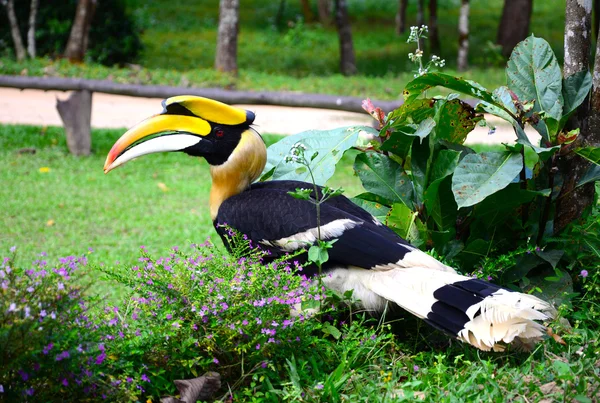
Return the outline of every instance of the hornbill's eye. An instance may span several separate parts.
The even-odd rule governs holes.
[[[224,134],[224,133],[223,129],[219,127],[215,127],[214,130],[214,132],[217,138],[222,138]]]

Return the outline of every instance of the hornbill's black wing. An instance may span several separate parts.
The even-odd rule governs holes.
[[[302,248],[308,248],[318,237],[316,209],[314,204],[308,201],[294,198],[286,192],[309,185],[301,182],[286,183],[272,182],[280,186],[253,185],[251,189],[228,199],[220,206],[216,222],[218,232],[223,236],[224,230],[217,224],[226,224],[247,235],[253,242],[270,251],[272,257],[276,258]],[[321,239],[338,239],[329,253],[329,266],[357,266],[367,269],[380,265],[394,264],[402,260],[406,254],[415,249],[384,225],[377,223],[375,218],[343,196],[338,196],[321,205],[320,219]]]

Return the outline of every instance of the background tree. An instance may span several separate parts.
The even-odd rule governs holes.
[[[237,74],[237,40],[239,29],[239,0],[220,0],[218,36],[216,53],[215,66],[217,70],[233,74]]]
[[[16,58],[20,61],[25,59],[26,54],[21,35],[19,28],[18,21],[15,13],[14,4],[14,0],[2,0],[2,4],[5,6],[10,27],[10,30],[14,46]]]
[[[309,0],[300,0],[303,16],[305,22],[310,23],[314,21],[314,15]]]
[[[557,201],[557,207],[554,230],[557,234],[570,223],[579,218],[594,201],[595,188],[593,182],[577,187],[579,180],[590,170],[590,163],[581,157],[572,153],[566,156],[559,156],[557,163],[561,172],[566,172],[570,174],[563,179],[563,185]],[[565,78],[582,71],[587,71],[590,65],[592,0],[566,0],[566,9],[564,43],[565,54],[563,74]],[[593,102],[590,105],[590,98],[586,99],[568,123],[568,129],[580,129],[580,133],[572,147],[600,146],[600,132],[598,122],[600,111],[599,79],[600,69],[599,58],[596,54],[596,64],[594,68],[594,85],[591,98]]]
[[[429,33],[428,37],[431,48],[431,52],[435,54],[439,54],[441,48],[438,31],[437,14],[437,0],[429,0],[429,24],[428,22]]]
[[[88,47],[89,41],[89,35],[92,22],[96,10],[97,0],[79,0],[77,6],[69,38],[63,56],[73,62],[82,62]]]
[[[502,53],[504,57],[509,57],[514,47],[529,35],[529,29],[533,6],[533,0],[505,0],[501,20],[498,28],[497,39],[497,43],[502,46]]]
[[[346,0],[335,0],[335,20],[338,32],[340,44],[340,69],[343,75],[353,75],[357,73],[357,69],[355,59],[350,21],[348,16]]]
[[[469,18],[469,13],[470,5],[469,0],[462,0],[459,17],[459,23],[458,27],[459,33],[459,45],[457,61],[457,67],[459,71],[463,71],[467,70],[468,66],[468,59],[469,37],[469,26],[468,22]]]
[[[331,22],[331,1],[329,0],[317,0],[317,5],[319,20],[320,23],[325,26],[329,25]]]
[[[27,51],[28,55],[32,58],[36,58],[36,43],[35,39],[36,31],[36,26],[37,14],[39,6],[39,0],[31,0],[29,19],[28,29],[27,34]]]
[[[408,3],[408,0],[398,0],[398,9],[395,20],[396,26],[396,31],[397,35],[400,35],[406,32],[406,11]]]

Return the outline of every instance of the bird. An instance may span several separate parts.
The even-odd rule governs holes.
[[[193,157],[202,157],[208,162],[212,181],[208,208],[215,228],[229,250],[226,225],[247,236],[250,241],[266,250],[270,259],[277,259],[317,243],[319,234],[322,240],[336,240],[329,251],[329,260],[322,266],[322,283],[340,294],[350,290],[365,310],[380,312],[391,302],[459,340],[485,351],[502,351],[510,345],[529,349],[545,335],[544,322],[556,314],[551,304],[535,296],[509,290],[485,281],[463,275],[407,242],[368,212],[341,195],[327,199],[320,207],[319,222],[314,204],[307,200],[293,197],[290,193],[299,188],[313,189],[313,184],[290,180],[257,182],[266,165],[267,150],[263,139],[253,126],[255,113],[214,100],[196,96],[182,95],[165,99],[162,103],[163,111],[136,124],[119,138],[108,153],[104,167],[105,174],[137,157],[157,152],[181,152]],[[313,277],[319,274],[316,266],[307,261],[302,274]]]

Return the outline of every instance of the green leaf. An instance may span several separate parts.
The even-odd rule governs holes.
[[[410,126],[402,126],[396,129],[397,131],[393,132],[388,140],[383,143],[381,147],[382,151],[388,151],[393,153],[404,159],[405,159],[410,149],[410,147],[415,137],[418,137],[420,142],[430,134],[436,124],[432,118],[426,118],[414,129]]]
[[[519,255],[516,261],[515,265],[506,269],[501,276],[501,280],[502,284],[513,283],[520,280],[524,277],[533,269],[539,266],[544,263],[543,259],[534,254],[528,254]]]
[[[466,155],[459,164],[454,173],[452,180],[452,190],[459,208],[471,206],[480,202],[490,195],[508,186],[519,173],[523,167],[522,159],[520,154],[505,152],[501,153],[491,152],[475,154]]]
[[[444,178],[447,176],[452,174],[458,164],[460,157],[460,152],[454,150],[444,149],[445,150],[440,150],[434,160],[430,180],[432,182],[436,180]]]
[[[565,78],[562,83],[562,94],[564,102],[563,111],[563,116],[568,116],[579,107],[589,93],[592,86],[592,76],[588,70],[583,70]]]
[[[384,155],[373,152],[368,152],[357,155],[354,165],[354,169],[361,180],[364,188],[369,192],[380,196],[394,203],[402,202],[407,206],[413,206],[414,191],[412,183],[400,165]]]
[[[419,239],[418,230],[415,221],[419,212],[414,212],[403,204],[397,203],[392,206],[391,211],[387,214],[386,225],[396,232],[402,238],[410,242],[415,239]]]
[[[535,102],[532,112],[544,111],[546,115],[558,120],[562,117],[563,105],[561,69],[549,44],[543,39],[532,36],[519,43],[514,49],[510,57],[506,71],[508,86],[517,96],[521,102],[534,100]]]
[[[474,108],[468,104],[458,99],[445,102],[435,116],[436,122],[436,132],[435,130],[436,139],[440,140],[442,139],[454,143],[463,144],[468,134],[473,130],[475,126],[483,117],[476,114]]]
[[[537,288],[542,290],[539,297],[546,301],[553,303],[555,306],[559,306],[563,303],[568,303],[569,297],[573,292],[573,281],[568,272],[558,269],[551,269],[549,268],[538,275],[529,278],[530,282],[529,286],[524,290],[526,291]]]
[[[308,255],[308,260],[318,265],[321,265],[328,261],[329,257],[328,254],[327,249],[322,247],[318,245],[313,245],[309,248]]]
[[[420,205],[423,199],[424,193],[427,183],[427,177],[431,162],[430,157],[430,142],[423,143],[419,143],[415,140],[412,146],[410,165],[410,177],[413,183],[415,194],[415,204]]]
[[[458,210],[452,191],[450,178],[441,178],[431,183],[425,192],[424,203],[428,213],[434,220],[438,227],[442,231],[446,231],[455,227]]]
[[[434,106],[436,101],[431,99],[419,99],[412,102],[406,102],[398,108],[390,113],[387,120],[386,128],[394,129],[397,127],[413,123],[417,124],[429,117],[433,117],[434,113]]]
[[[334,326],[327,322],[324,325],[323,323],[322,332],[327,335],[331,335],[334,339],[338,340],[341,336],[341,331]]]
[[[403,92],[403,97],[407,103],[413,102],[418,96],[428,89],[439,86],[450,89],[487,102],[493,104],[497,104],[497,102],[489,91],[476,82],[464,79],[450,75],[437,72],[425,74],[416,78],[407,84]]]
[[[575,150],[575,153],[584,158],[594,163],[595,164],[600,165],[600,147],[586,147],[584,148],[580,148]]]
[[[377,219],[381,222],[384,223],[387,215],[391,209],[386,206],[379,203],[366,200],[358,198],[352,198],[351,200],[357,205],[365,210],[371,214]]]
[[[555,269],[558,263],[564,254],[564,250],[548,249],[550,250],[542,250],[536,251],[536,254],[551,265],[553,269]]]
[[[311,130],[287,137],[269,147],[267,164],[263,172],[267,173],[275,166],[272,179],[279,180],[296,180],[308,182],[312,182],[308,169],[297,163],[286,163],[285,158],[294,144],[301,142],[308,148],[307,155],[312,155],[318,151],[318,155],[311,163],[311,168],[317,184],[324,185],[333,174],[337,163],[342,157],[345,151],[355,145],[360,132],[366,132],[371,134],[378,135],[377,131],[371,127],[359,126],[352,126],[327,131]]]
[[[559,151],[561,146],[559,145],[554,146],[550,147],[539,147],[534,145],[530,143],[528,139],[526,141],[520,138],[516,141],[520,144],[526,145],[533,149],[541,160],[545,161],[558,151]]]
[[[520,184],[517,183],[509,185],[505,188],[491,195],[475,206],[474,214],[478,219],[482,220],[487,227],[495,226],[506,220],[506,215],[518,207],[533,200],[536,196],[542,196],[546,197],[550,195],[550,189],[539,191],[533,191],[521,189]]]
[[[600,179],[600,165],[598,165],[592,164],[588,169],[584,175],[579,181],[576,186],[577,187],[584,185],[591,182],[599,181]]]

